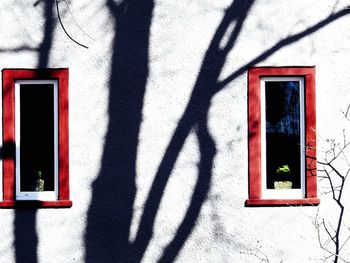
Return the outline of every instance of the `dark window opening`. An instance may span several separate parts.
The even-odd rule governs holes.
[[[300,86],[298,81],[265,81],[266,126],[266,189],[276,189],[276,182],[288,182],[290,189],[301,189],[301,178],[300,174],[301,170],[300,127]]]
[[[47,191],[54,191],[54,175],[55,171],[54,158],[54,96],[54,84],[21,84],[20,87],[20,191],[28,192]]]

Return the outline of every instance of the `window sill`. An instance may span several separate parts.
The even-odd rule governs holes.
[[[318,198],[306,198],[302,199],[250,199],[246,200],[245,205],[247,207],[271,206],[315,206],[320,204],[320,199]]]
[[[72,201],[68,200],[58,200],[56,201],[1,201],[0,204],[0,208],[13,208],[17,207],[34,208],[70,208],[72,205]]]

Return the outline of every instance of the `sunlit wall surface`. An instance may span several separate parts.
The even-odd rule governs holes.
[[[248,195],[247,69],[251,66],[316,66],[316,84],[318,156],[322,158],[325,150],[329,149],[328,138],[344,142],[343,130],[350,131],[345,116],[349,104],[350,88],[350,12],[347,1],[288,0],[282,1],[197,0],[179,1],[153,0],[133,1],[129,0],[40,1],[9,0],[0,2],[0,68],[69,68],[69,105],[70,193],[73,206],[67,209],[0,209],[0,262],[238,262],[315,262],[330,255],[319,245],[315,219],[324,219],[335,227],[339,219],[339,211],[327,190],[327,180],[320,180],[318,186],[321,203],[319,207],[244,207]],[[290,120],[285,128],[292,139],[298,128],[293,116],[279,116]],[[342,250],[344,258],[350,260],[348,242]],[[349,213],[344,213],[344,226],[350,227]],[[338,161],[338,169],[345,172],[348,164]],[[349,186],[343,192],[343,200],[349,200]],[[287,91],[282,95],[271,94],[271,98],[290,96]],[[344,242],[349,234],[345,227],[342,236]],[[322,241],[328,235],[321,231]],[[45,129],[38,124],[34,129]]]

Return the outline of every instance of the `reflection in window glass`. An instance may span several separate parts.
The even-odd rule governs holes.
[[[298,81],[265,81],[265,88],[266,122],[266,185],[267,189],[284,189],[288,188],[297,189],[301,189],[300,164],[301,155],[300,148],[300,87]]]
[[[20,138],[21,142],[20,153],[20,190],[27,192],[54,191],[54,88],[53,84],[20,84]]]

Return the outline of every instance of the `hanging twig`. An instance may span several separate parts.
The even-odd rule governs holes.
[[[91,37],[88,33],[84,31],[76,20],[69,6],[69,4],[67,0],[60,0],[64,2],[65,2],[68,10],[72,18],[77,26],[83,33],[84,34],[92,40],[93,40],[95,39]]]
[[[65,33],[72,41],[80,46],[84,47],[84,48],[88,49],[88,47],[80,43],[71,37],[66,30],[61,20],[61,18],[58,4],[58,0],[55,0],[57,13],[59,22],[62,28]]]

